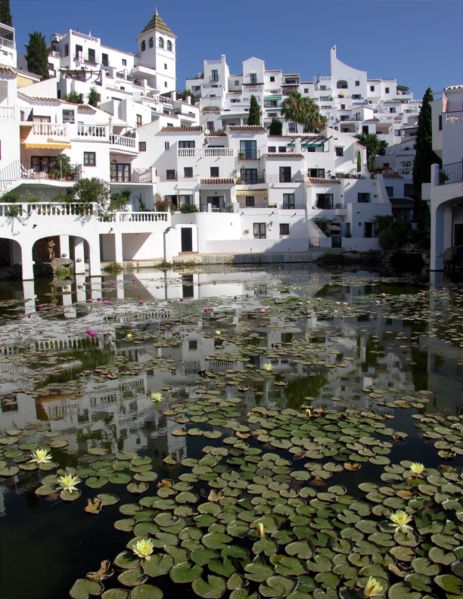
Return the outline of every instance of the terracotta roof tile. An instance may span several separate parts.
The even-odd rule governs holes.
[[[18,93],[18,97],[22,97],[21,98],[30,102],[37,102],[55,104],[60,105],[58,104],[67,103],[57,98],[51,97],[38,97],[30,96],[26,94],[19,92]]]
[[[93,113],[96,112],[94,108],[91,106],[87,104],[79,104],[78,107],[78,111],[83,112],[89,112]]]
[[[172,133],[179,132],[203,132],[203,128],[200,126],[191,126],[193,127],[185,126],[177,126],[179,127],[171,126],[166,126],[161,129],[161,132],[174,132]]]
[[[231,184],[231,186],[235,182],[233,178],[210,178],[206,179],[201,179],[200,182],[201,184],[210,185],[218,185]]]
[[[319,178],[309,177],[309,182],[313,184],[341,184],[341,182],[337,179],[333,179]]]
[[[279,153],[271,152],[266,154],[267,159],[268,158],[276,158],[280,159],[295,158],[299,159],[304,157],[302,153],[290,152],[283,152]]]
[[[229,128],[230,131],[242,131],[253,132],[251,131],[258,132],[264,132],[266,131],[265,127],[258,125],[230,125]]]
[[[171,36],[176,37],[175,35],[158,13],[156,8],[155,13],[148,23],[143,29],[141,33],[154,29],[162,32]]]
[[[1,65],[0,66],[0,73],[9,74],[15,74],[15,71],[11,68],[7,66]]]

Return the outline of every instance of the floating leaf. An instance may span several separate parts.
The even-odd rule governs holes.
[[[100,582],[81,578],[76,580],[73,585],[69,592],[70,597],[73,599],[87,599],[91,596],[100,595],[104,588]]]
[[[226,590],[226,584],[223,578],[213,575],[209,575],[205,581],[203,578],[198,578],[193,581],[192,587],[195,594],[203,598],[208,599],[219,599]]]

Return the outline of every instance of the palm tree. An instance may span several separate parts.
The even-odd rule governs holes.
[[[307,97],[303,97],[299,92],[291,92],[287,98],[283,101],[281,113],[284,118],[291,121],[302,124],[305,132],[313,132],[318,133],[323,130],[326,125],[326,118],[320,114],[318,107],[313,100]]]

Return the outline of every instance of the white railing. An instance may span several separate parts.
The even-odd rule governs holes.
[[[178,157],[214,157],[233,156],[233,149],[229,148],[206,148],[202,149],[188,148],[178,148]]]
[[[64,137],[68,137],[68,126],[65,124],[45,123],[37,122],[33,123],[32,133],[35,135],[49,136]]]
[[[135,149],[136,145],[136,141],[134,137],[130,137],[113,134],[110,134],[110,143],[113,145],[123,147],[129,149]]]
[[[0,193],[6,190],[17,181],[21,178],[21,168],[19,160],[17,160],[10,163],[1,169],[0,170]]]
[[[116,222],[124,223],[133,222],[168,222],[169,218],[169,213],[163,212],[132,212],[126,213],[122,212],[118,212],[116,215]]]
[[[33,214],[36,216],[92,216],[95,212],[95,204],[75,203],[64,203],[45,202],[41,203],[0,203],[0,217],[10,217],[27,218]]]
[[[80,136],[87,136],[101,138],[107,138],[108,133],[107,132],[107,127],[104,125],[90,125],[78,124],[77,135]]]
[[[16,111],[14,106],[0,106],[0,119],[3,119],[14,120]]]

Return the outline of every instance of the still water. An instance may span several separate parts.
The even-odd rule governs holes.
[[[446,493],[446,516],[454,528],[436,533],[457,541],[436,540],[417,549],[414,559],[427,560],[431,570],[437,563],[436,580],[422,572],[425,564],[402,555],[392,567],[388,541],[381,540],[389,559],[368,569],[362,560],[351,559],[355,548],[338,550],[323,529],[310,538],[310,557],[293,543],[307,540],[295,524],[286,544],[270,528],[260,547],[239,563],[247,573],[236,588],[230,581],[239,560],[227,571],[223,546],[210,546],[223,561],[210,570],[201,562],[203,580],[212,574],[216,590],[179,582],[174,576],[150,577],[146,584],[116,578],[125,565],[106,580],[97,595],[114,587],[126,589],[115,597],[160,597],[148,586],[156,584],[166,597],[225,596],[354,597],[370,574],[378,576],[385,586],[418,597],[445,597],[461,581],[462,532],[463,290],[451,283],[433,287],[407,278],[381,278],[371,271],[325,272],[315,268],[276,268],[240,270],[146,271],[89,279],[0,285],[0,599],[67,598],[75,581],[98,569],[103,559],[113,561],[134,536],[161,539],[159,528],[135,528],[134,515],[156,492],[183,503],[178,494],[162,489],[161,480],[173,481],[187,504],[206,500],[205,481],[217,490],[224,486],[210,483],[212,475],[224,472],[224,463],[214,462],[209,477],[189,460],[201,460],[204,447],[232,448],[227,464],[246,482],[229,492],[235,503],[256,507],[255,516],[272,514],[276,504],[280,534],[291,519],[282,506],[302,502],[328,518],[329,501],[343,493],[345,506],[362,491],[383,489],[385,507],[376,505],[371,514],[375,524],[399,507],[415,512],[420,507],[393,502],[381,481],[407,483],[407,460],[422,463],[435,479],[413,489],[413,500],[437,481],[437,472],[451,472],[439,492]],[[254,464],[254,479],[243,466],[239,452],[254,452],[263,460],[287,460],[297,485],[280,487],[285,473],[267,474],[278,495],[266,501],[265,486]],[[172,534],[155,545],[160,550],[169,552],[174,564],[191,560],[194,534],[187,544],[182,536],[199,515],[189,505],[172,513],[185,520],[185,529],[173,530],[183,548],[180,558],[173,548]],[[63,499],[57,487],[47,491],[47,478],[68,471],[78,476],[78,491]],[[318,446],[306,444],[306,435],[287,428],[272,429],[282,414],[295,423],[301,416],[319,430],[311,433]],[[239,539],[248,549],[256,539],[230,530],[230,517],[199,529]],[[278,550],[299,559],[303,572],[278,570],[272,555]],[[36,448],[47,448],[51,463],[39,468],[32,460]],[[329,546],[337,554],[326,575],[318,559]],[[102,511],[91,515],[83,509],[100,493],[105,494]],[[249,567],[258,560],[260,568],[276,567],[278,581]],[[158,513],[150,503],[151,521],[162,528]],[[398,571],[406,564],[414,576],[406,580]],[[360,439],[356,437],[354,422],[367,426]],[[337,564],[343,555],[350,555],[344,569]],[[436,557],[434,543],[448,558]],[[421,540],[430,531],[421,523]],[[375,418],[386,424],[379,430]]]

